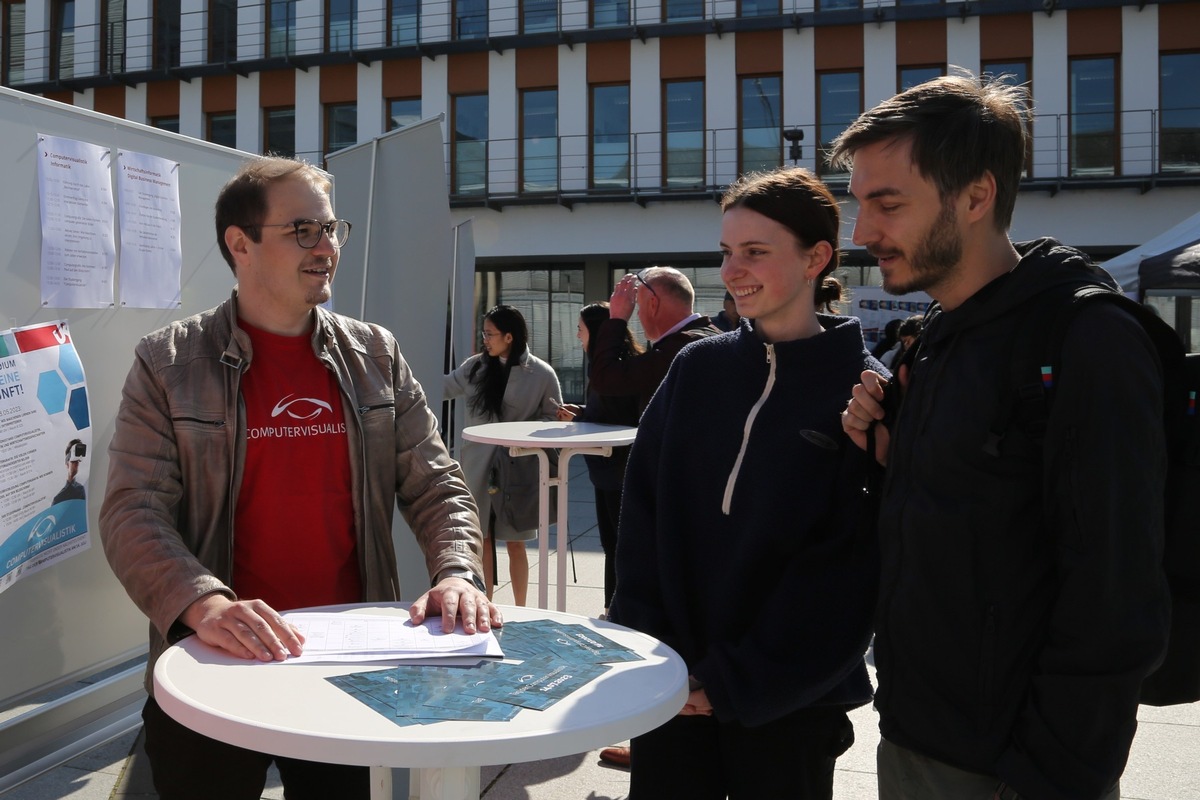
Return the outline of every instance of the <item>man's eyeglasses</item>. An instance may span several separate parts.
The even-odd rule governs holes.
[[[311,249],[317,246],[323,234],[328,237],[331,244],[336,248],[343,246],[348,239],[352,226],[350,222],[338,219],[325,223],[309,219],[300,219],[292,222],[273,224],[249,225],[240,226],[246,229],[257,229],[273,227],[292,227],[298,245],[305,249]]]
[[[652,286],[648,282],[640,273],[632,273],[637,280],[648,289],[648,290],[653,296],[657,298],[657,294]]]

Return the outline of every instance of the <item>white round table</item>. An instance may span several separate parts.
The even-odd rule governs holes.
[[[479,766],[541,760],[583,752],[650,731],[675,715],[687,699],[687,667],[672,649],[651,637],[611,623],[559,612],[502,606],[506,621],[546,619],[583,625],[642,655],[645,660],[612,664],[604,674],[543,711],[523,709],[507,722],[443,721],[430,724],[399,726],[327,681],[326,677],[393,667],[396,662],[301,664],[246,662],[207,646],[194,635],[167,649],[156,664],[153,676],[156,702],[173,719],[206,736],[255,751],[322,762],[371,767],[372,799],[391,799],[391,767],[414,768],[422,800],[479,800]],[[408,603],[385,605],[352,605],[321,608],[326,611],[407,615]]]
[[[637,431],[635,427],[583,422],[527,421],[494,423],[465,427],[462,438],[475,442],[509,447],[513,456],[534,455],[539,459],[539,577],[538,607],[548,609],[549,531],[549,488],[555,486],[558,494],[556,546],[557,554],[556,610],[564,611],[566,602],[566,553],[569,540],[567,527],[569,459],[575,454],[610,456],[613,447],[633,444]],[[558,476],[551,476],[547,449],[559,449]]]

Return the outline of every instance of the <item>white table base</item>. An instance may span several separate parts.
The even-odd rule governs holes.
[[[551,478],[549,460],[545,449],[510,446],[509,451],[512,456],[537,456],[539,463],[539,571],[538,608],[548,609],[549,543],[549,493],[551,486],[557,490],[557,513],[555,542],[557,554],[556,611],[566,611],[566,574],[567,554],[570,544],[567,519],[569,510],[569,464],[571,457],[577,454],[611,457],[612,446],[574,448],[565,447],[559,448],[558,475]]]
[[[393,800],[393,791],[392,768],[376,766],[370,768],[370,794],[371,800]]]
[[[480,800],[480,767],[447,767],[443,768],[413,768],[409,770],[409,800]],[[370,771],[371,777],[371,800],[393,800],[392,769],[388,767],[372,767]]]
[[[568,482],[570,459],[576,454],[610,456],[614,447],[631,445],[637,436],[635,427],[582,422],[525,421],[492,423],[466,427],[463,431],[463,438],[470,441],[507,447],[512,456],[536,456],[539,460],[539,580],[538,607],[548,610],[549,542],[549,491],[552,486],[558,491],[557,532],[556,536],[557,556],[557,611],[565,611],[566,597],[566,560],[569,547],[568,514],[569,509]],[[558,475],[551,476],[547,449],[559,450]]]

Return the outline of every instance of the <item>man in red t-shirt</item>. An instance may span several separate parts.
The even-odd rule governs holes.
[[[312,605],[400,599],[391,529],[392,511],[398,504],[423,550],[432,587],[411,605],[413,622],[439,612],[446,631],[460,622],[468,633],[502,625],[501,615],[482,590],[478,515],[459,468],[445,450],[432,412],[389,331],[321,309],[330,296],[339,255],[351,225],[333,216],[326,173],[291,159],[263,158],[249,161],[221,192],[216,205],[218,245],[238,280],[233,297],[221,306],[153,332],[140,342],[125,386],[110,451],[110,471],[99,527],[107,558],[131,597],[152,621],[149,670],[167,644],[189,634],[239,657],[269,661],[300,654],[304,642],[279,612]],[[277,762],[288,798],[368,797],[367,769],[278,758],[201,737],[164,714],[151,696],[144,710],[146,745],[156,788],[163,799],[259,797],[271,762]]]

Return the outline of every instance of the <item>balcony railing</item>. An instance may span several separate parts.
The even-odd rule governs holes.
[[[670,142],[703,142],[703,146],[666,146],[662,132],[635,133],[619,141],[608,135],[600,144],[586,135],[517,139],[496,139],[459,149],[450,164],[450,193],[455,205],[501,205],[619,201],[641,202],[718,196],[740,173],[794,163],[814,170],[841,192],[847,176],[833,171],[824,164],[824,151],[803,145],[797,159],[780,131],[778,150],[769,155],[756,144],[746,148],[742,131],[727,128],[696,131],[694,136],[678,137],[673,131]],[[1114,115],[1120,129],[1099,134],[1089,125],[1087,134],[1070,137],[1070,114],[1036,114],[1023,188],[1054,191],[1075,187],[1133,186],[1145,189],[1161,183],[1200,184],[1200,128],[1162,127],[1163,111],[1141,110]],[[1167,119],[1200,116],[1200,108],[1166,112]],[[815,141],[815,126],[796,126],[805,132],[804,142]]]
[[[831,170],[824,162],[825,151],[814,148],[815,126],[789,126],[789,133],[797,128],[805,133],[798,157],[780,131],[778,149],[769,154],[756,137],[750,148],[738,145],[746,139],[738,129],[726,128],[689,132],[670,132],[666,148],[662,132],[633,133],[624,138],[606,135],[598,148],[593,137],[581,135],[516,139],[472,140],[446,144],[447,176],[451,203],[457,207],[556,204],[569,206],[589,202],[651,202],[717,198],[741,173],[795,164],[816,171],[837,195],[845,192],[848,175]],[[1035,114],[1032,139],[1021,189],[1052,192],[1069,189],[1128,187],[1146,191],[1160,185],[1200,185],[1200,127],[1161,127],[1161,118],[1200,117],[1200,108],[1169,111],[1143,110],[1118,113],[1120,131],[1103,135],[1092,132],[1071,141],[1070,114]],[[324,154],[299,152],[296,156],[319,162]],[[1074,155],[1082,147],[1088,156],[1081,160]]]
[[[457,41],[449,4],[424,4],[410,0],[394,0],[390,17],[384,8],[362,9],[353,20],[325,29],[319,16],[299,17],[297,3],[270,0],[266,4],[237,6],[235,43],[215,47],[212,38],[228,36],[230,17],[184,12],[176,25],[156,25],[150,17],[109,23],[106,42],[99,42],[96,28],[75,26],[71,70],[50,58],[56,51],[47,32],[27,33],[4,57],[22,61],[6,65],[13,85],[34,92],[114,82],[129,83],[170,75],[213,74],[280,66],[280,61],[300,65],[350,59],[362,61],[422,52],[429,42],[493,48],[506,37],[585,36],[589,6],[609,19],[638,26],[638,4],[617,2],[556,3],[553,16],[546,2],[529,1],[489,12],[486,40]],[[448,156],[452,198],[458,204],[491,204],[662,199],[717,194],[742,172],[793,162],[817,170],[835,185],[843,176],[829,175],[817,150],[816,126],[789,126],[805,133],[801,156],[794,159],[781,133],[776,151],[769,130],[765,149],[757,130],[753,150],[745,149],[746,131],[725,128],[663,133],[646,132],[599,140],[584,135],[551,137],[538,140],[498,139],[473,143],[463,161]],[[1059,189],[1077,185],[1137,185],[1144,188],[1163,182],[1200,182],[1200,108],[1160,110],[1133,110],[1104,115],[1039,114],[1034,120],[1025,188]],[[871,15],[874,9],[842,8],[813,12],[820,0],[783,0],[784,14],[740,19],[767,27],[787,24],[789,14],[812,14],[827,21],[852,21],[848,14]],[[666,6],[718,22],[716,0]],[[518,7],[536,12],[526,18],[539,33],[524,35]],[[925,14],[943,13],[944,5],[914,6]],[[214,53],[237,55],[235,62],[214,63]],[[743,7],[773,10],[773,6],[743,3]],[[326,50],[330,33],[338,53]],[[662,9],[657,6],[653,23],[661,23]],[[172,31],[171,41],[162,42],[164,30]],[[737,5],[721,2],[722,13]],[[322,153],[299,154],[320,160]],[[887,12],[907,13],[907,6]]]

